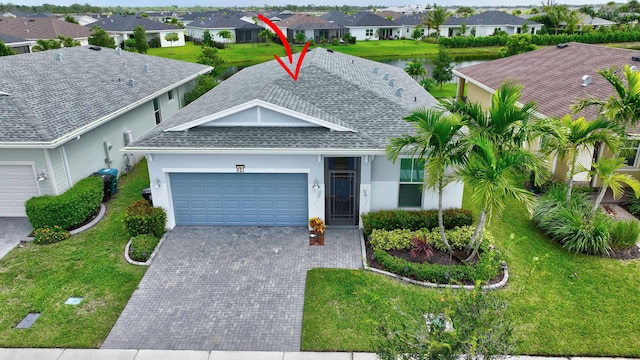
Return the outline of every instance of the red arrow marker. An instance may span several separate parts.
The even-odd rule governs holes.
[[[279,37],[286,51],[288,56],[289,64],[293,64],[292,53],[290,46],[286,37],[280,29],[272,22],[261,14],[259,14],[258,19],[262,21],[268,25]],[[297,81],[298,75],[305,55],[310,44],[309,42],[306,42],[302,52],[299,57],[296,66],[295,73],[291,71],[289,67],[275,54],[273,55],[278,62],[293,79],[295,81]]]

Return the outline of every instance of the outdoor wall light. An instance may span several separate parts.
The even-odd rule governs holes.
[[[44,170],[40,170],[37,175],[37,181],[44,181],[46,178],[46,174]]]
[[[316,191],[320,190],[319,180],[315,179],[313,185],[312,184],[312,189],[316,190]]]
[[[160,188],[161,184],[160,186],[160,180],[157,176],[154,180],[153,184],[153,188],[157,189]]]

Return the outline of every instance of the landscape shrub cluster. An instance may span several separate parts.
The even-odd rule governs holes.
[[[130,236],[133,237],[144,234],[149,234],[158,238],[162,236],[166,230],[166,213],[164,209],[159,207],[154,207],[145,200],[137,200],[128,206],[125,213],[125,225]]]
[[[640,41],[640,29],[632,29],[625,31],[597,32],[592,32],[580,34],[562,34],[554,35],[550,34],[540,35],[538,34],[530,35],[532,44],[537,45],[555,45],[563,43],[574,42],[594,44],[617,42],[627,42]],[[482,47],[489,46],[506,46],[509,36],[495,36],[473,37],[468,37],[456,36],[458,37],[442,38],[438,40],[439,44],[445,47],[450,48]]]
[[[48,195],[33,197],[25,202],[26,213],[30,222],[34,229],[59,227],[62,229],[70,229],[77,225],[81,224],[99,209],[103,196],[103,182],[101,178],[97,177],[89,177],[79,181],[71,188],[62,194],[57,196],[52,196]]]
[[[437,227],[433,229],[421,229],[414,231],[404,229],[388,230],[374,229],[369,239],[370,246],[375,250],[396,250],[407,249],[411,247],[411,239],[415,237],[423,238],[436,249],[442,251],[447,251]],[[464,250],[473,234],[475,229],[473,226],[462,226],[447,230],[445,232],[446,237],[453,250]],[[489,232],[485,231],[483,235],[483,241],[480,248],[486,249],[493,242],[493,238]]]
[[[129,257],[133,260],[143,262],[147,261],[150,257],[153,252],[159,241],[159,238],[149,234],[142,234],[136,236],[131,239],[131,244],[129,248]]]
[[[437,210],[398,210],[383,210],[362,215],[362,219],[365,237],[369,237],[374,229],[389,230],[404,229],[414,231],[422,229],[432,229],[438,227]],[[449,229],[471,225],[473,224],[473,216],[471,210],[461,209],[445,209],[443,213],[444,227]]]
[[[50,244],[62,241],[67,239],[70,237],[70,233],[66,230],[56,225],[57,226],[36,229],[34,232],[34,243],[39,244]]]

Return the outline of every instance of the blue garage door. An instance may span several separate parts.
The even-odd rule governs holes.
[[[308,221],[307,188],[307,174],[261,174],[243,173],[239,174],[205,173],[172,173],[170,177],[176,224],[181,225],[233,225],[256,226],[306,226]]]

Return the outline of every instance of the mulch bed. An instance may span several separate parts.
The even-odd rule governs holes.
[[[623,260],[631,260],[640,258],[640,249],[636,246],[632,246],[631,248],[625,249],[615,249],[608,255],[604,255],[601,257]]]

